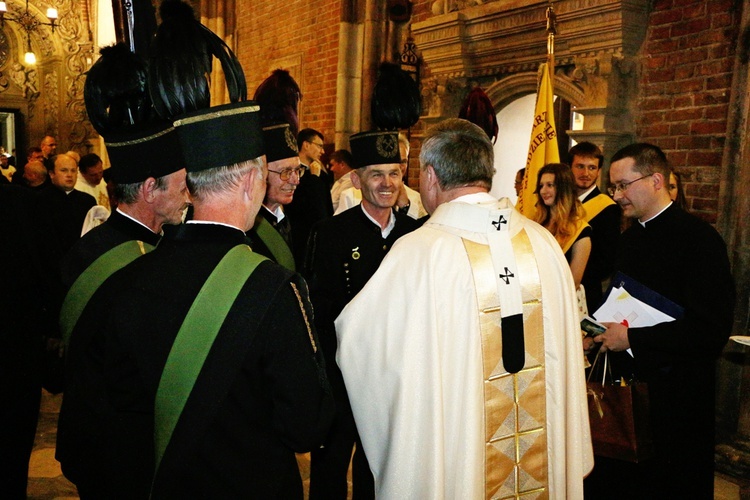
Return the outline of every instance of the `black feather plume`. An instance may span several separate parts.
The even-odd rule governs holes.
[[[236,56],[221,38],[197,21],[191,6],[179,0],[166,0],[161,4],[160,11],[162,22],[150,47],[149,66],[150,75],[149,88],[154,106],[158,114],[166,119],[210,106],[210,78],[213,57],[217,58],[221,63],[231,103],[247,99],[247,89],[243,70]]]
[[[391,63],[383,63],[380,68],[377,82],[374,88],[371,104],[371,114],[373,121],[377,128],[387,130],[393,130],[409,128],[418,121],[421,113],[421,100],[418,86],[411,76],[396,65]]]
[[[84,99],[89,119],[99,134],[106,137],[109,133],[120,131],[133,125],[141,124],[151,119],[154,114],[147,88],[148,75],[145,61],[131,52],[123,42],[100,49],[101,56],[87,73],[84,88]]]
[[[298,111],[298,103],[302,96],[299,86],[287,70],[275,69],[270,76],[260,84],[255,93],[253,98],[260,106],[261,122],[264,126],[282,122],[289,123],[291,129],[296,137],[299,128]]]
[[[493,143],[496,141],[499,129],[496,114],[493,106],[489,98],[483,90],[479,87],[475,87],[468,95],[463,104],[459,112],[459,118],[465,119],[475,124],[483,129]]]

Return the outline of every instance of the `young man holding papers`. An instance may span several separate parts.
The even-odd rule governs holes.
[[[618,463],[614,465],[598,458],[590,483],[606,484],[606,489],[591,493],[587,498],[613,498],[619,495],[632,498],[713,498],[713,486],[715,361],[728,339],[733,317],[734,287],[725,245],[718,233],[708,224],[688,214],[671,202],[668,190],[669,169],[664,153],[656,146],[642,143],[627,146],[615,154],[611,162],[609,191],[626,216],[637,220],[622,236],[616,266],[617,270],[683,308],[685,313],[674,320],[641,327],[624,325],[620,322],[605,322],[606,332],[594,338],[606,352],[631,350],[632,357],[619,352],[632,366],[632,376],[649,384],[651,420],[655,450],[655,458],[638,464]]]

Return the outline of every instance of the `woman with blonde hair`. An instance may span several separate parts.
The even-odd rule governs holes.
[[[552,163],[544,166],[538,171],[536,192],[537,196],[535,220],[551,232],[560,245],[570,266],[576,288],[580,287],[581,281],[591,250],[591,229],[585,220],[585,210],[576,195],[575,182],[569,166],[561,163]]]

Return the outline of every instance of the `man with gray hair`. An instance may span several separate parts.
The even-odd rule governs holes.
[[[493,173],[493,146],[482,129],[462,119],[447,119],[427,132],[420,154],[420,192],[424,206],[432,215],[423,227],[399,239],[370,280],[335,321],[339,344],[337,353],[358,430],[376,481],[376,496],[386,498],[473,498],[501,496],[517,497],[531,491],[544,492],[550,498],[582,498],[582,479],[593,467],[575,292],[568,266],[556,242],[545,229],[519,214],[506,199],[498,200],[489,195]],[[373,305],[388,313],[372,316]],[[408,299],[410,308],[400,307]]]

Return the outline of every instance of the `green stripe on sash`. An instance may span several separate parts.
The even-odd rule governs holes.
[[[155,399],[155,470],[157,470],[182,412],[215,339],[228,313],[245,283],[256,267],[267,258],[252,252],[248,245],[237,245],[225,255],[205,282],[193,303],[178,332],[169,354],[161,376]]]
[[[290,248],[279,232],[263,217],[258,217],[259,221],[256,230],[257,234],[269,250],[278,264],[292,271],[296,271],[294,258]]]
[[[110,276],[137,258],[152,250],[153,246],[137,240],[130,240],[110,249],[99,257],[80,274],[71,287],[66,295],[61,309],[59,321],[63,340],[65,345],[69,344],[71,334],[87,304],[98,289]]]

